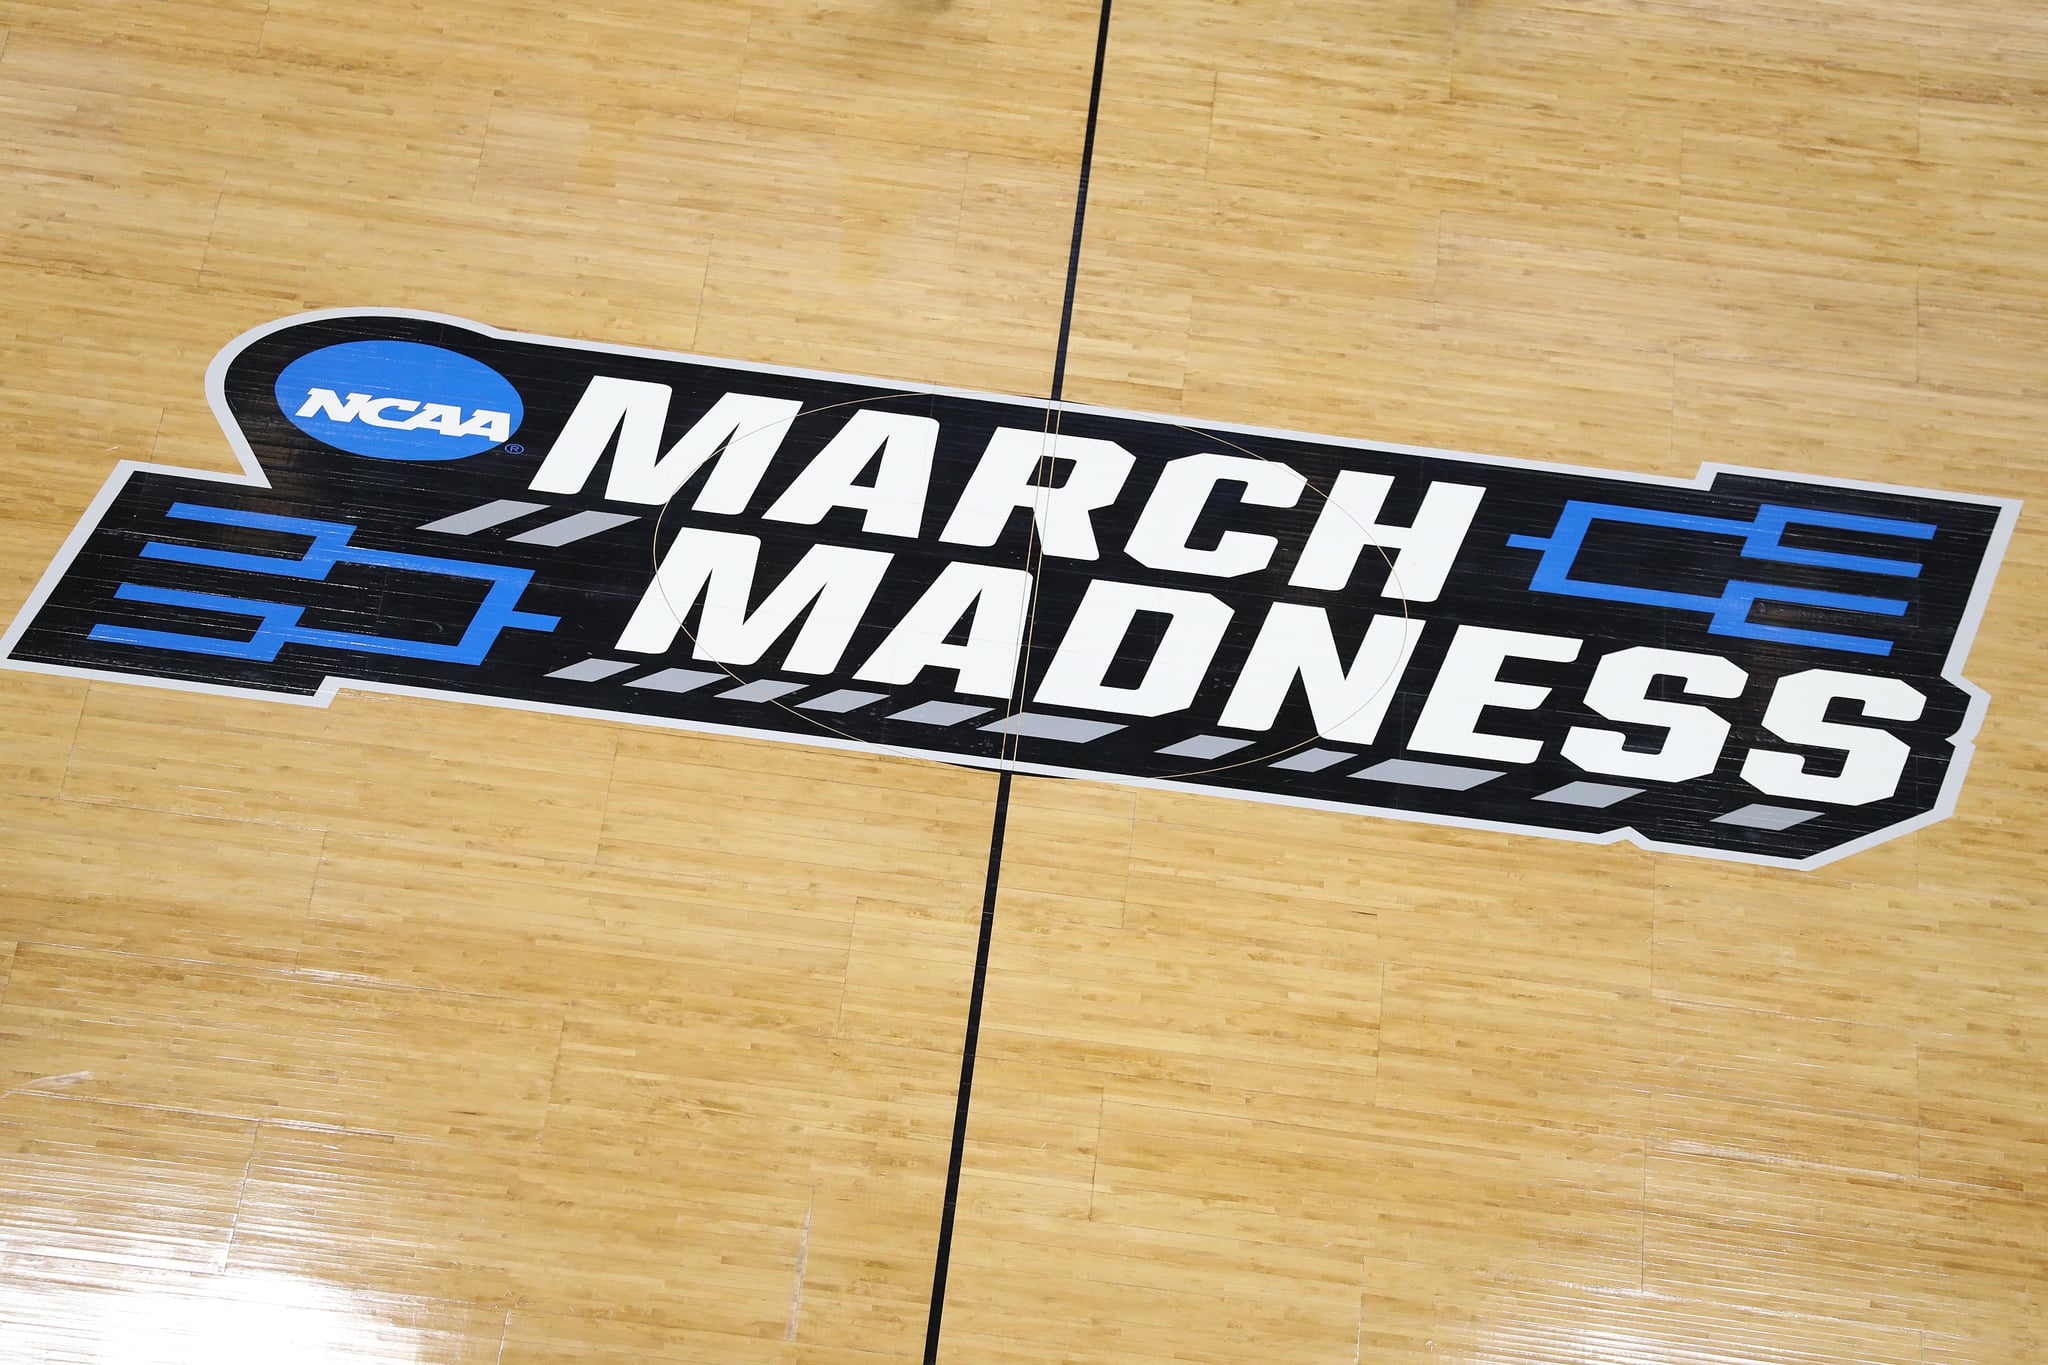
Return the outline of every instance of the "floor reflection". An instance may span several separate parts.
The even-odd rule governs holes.
[[[392,1319],[394,1304],[289,1275],[266,1273],[181,1277],[177,1282],[65,1284],[0,1281],[0,1322],[26,1326],[27,1342],[9,1345],[7,1359],[35,1365],[271,1365],[287,1360],[297,1365],[419,1365],[425,1358],[420,1330]]]

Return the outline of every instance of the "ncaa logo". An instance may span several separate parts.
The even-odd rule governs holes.
[[[507,441],[523,420],[523,401],[511,384],[491,368],[459,352],[416,342],[375,340],[345,343],[314,351],[289,364],[276,380],[275,395],[281,411],[303,432],[332,447],[371,458],[404,461],[439,461],[469,457]]]

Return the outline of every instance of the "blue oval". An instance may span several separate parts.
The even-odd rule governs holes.
[[[523,401],[510,383],[491,367],[452,350],[413,342],[380,340],[342,343],[311,352],[288,365],[278,377],[274,394],[284,415],[303,432],[332,447],[375,459],[408,461],[452,460],[475,455],[508,441],[523,419]]]

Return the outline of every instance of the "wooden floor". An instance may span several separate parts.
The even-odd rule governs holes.
[[[358,694],[322,711],[0,671],[0,1358],[10,1365],[387,1362],[852,1365],[921,1359],[997,778],[933,764]],[[940,1354],[948,1362],[2014,1365],[2048,1358],[2048,540],[2025,513],[1967,670],[1993,701],[1956,818],[1812,873],[1070,782],[1019,779],[1010,813]],[[2022,498],[2048,489],[2048,8],[2005,0],[1114,0],[1065,388],[1079,402],[1680,476],[1707,460]],[[1090,0],[601,0],[418,5],[388,0],[0,0],[0,612],[13,613],[118,459],[233,469],[201,388],[207,359],[242,330],[308,307],[401,305],[538,333],[1038,396],[1051,384],[1100,11]]]

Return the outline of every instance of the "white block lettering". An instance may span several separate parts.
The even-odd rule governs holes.
[[[1045,555],[1091,561],[1099,558],[1090,513],[1114,502],[1134,462],[1134,456],[1111,441],[1000,427],[992,437],[940,536],[943,541],[972,546],[991,546],[1000,538],[1016,507],[1031,507]],[[1053,488],[1036,483],[1042,458],[1073,462],[1065,483]]]
[[[1373,742],[1419,638],[1422,623],[1405,617],[1374,616],[1349,668],[1343,665],[1325,609],[1277,602],[1271,608],[1219,720],[1225,727],[1269,731],[1297,676],[1301,680],[1319,736],[1362,744]]]
[[[1538,760],[1543,749],[1540,741],[1482,733],[1477,727],[1485,707],[1531,710],[1540,706],[1551,691],[1550,687],[1502,681],[1497,675],[1509,657],[1568,662],[1576,658],[1583,642],[1570,638],[1465,625],[1460,625],[1415,726],[1408,747],[1414,750],[1524,764]]]
[[[579,493],[615,434],[618,440],[605,495],[610,500],[656,505],[667,502],[694,473],[718,456],[718,462],[692,506],[697,510],[728,514],[742,512],[801,407],[798,401],[727,392],[658,460],[657,451],[672,392],[667,385],[600,376],[593,379],[529,486],[536,491],[564,494]]]
[[[1700,778],[1714,772],[1731,726],[1708,707],[1648,699],[1647,692],[1656,677],[1679,678],[1686,694],[1726,698],[1739,697],[1749,680],[1745,671],[1724,657],[1641,646],[1613,652],[1600,660],[1585,697],[1589,709],[1610,720],[1664,728],[1667,732],[1657,752],[1640,752],[1625,748],[1627,736],[1621,731],[1574,726],[1560,748],[1563,757],[1586,771],[1671,782]]]
[[[295,415],[299,417],[322,416],[337,422],[348,423],[355,421],[371,398],[370,394],[350,392],[344,402],[332,389],[312,388],[308,390],[308,398]]]
[[[1037,702],[1138,716],[1159,716],[1191,705],[1233,615],[1231,608],[1211,594],[1103,580],[1092,581],[1036,693]],[[1104,681],[1139,611],[1163,613],[1171,618],[1139,684],[1129,687],[1110,686]]]
[[[1797,753],[1755,748],[1746,756],[1742,771],[1744,782],[1772,796],[1842,805],[1867,805],[1893,796],[1911,752],[1909,745],[1887,731],[1826,721],[1825,714],[1836,699],[1859,700],[1864,717],[1910,722],[1921,716],[1927,698],[1902,680],[1816,669],[1782,677],[1774,690],[1764,716],[1764,728],[1786,742],[1841,751],[1845,757],[1839,775],[1827,776],[1807,771],[1805,758]]]
[[[381,398],[363,405],[360,410],[360,420],[369,425],[400,430],[408,429],[409,424],[406,420],[388,419],[383,415],[388,411],[395,410],[402,413],[409,413],[420,407],[418,401],[400,398]]]
[[[765,514],[768,519],[815,526],[835,507],[867,509],[862,528],[871,533],[915,538],[919,533],[939,429],[936,419],[864,408],[854,413],[843,428],[805,468]],[[880,466],[872,487],[854,483],[880,455]]]
[[[1369,546],[1376,547],[1371,560],[1380,564],[1382,549],[1397,549],[1380,595],[1415,602],[1436,601],[1486,490],[1477,486],[1438,482],[1430,483],[1411,527],[1384,525],[1377,520],[1394,480],[1390,476],[1356,471],[1340,472],[1289,580],[1295,586],[1338,591],[1348,586],[1362,552]]]
[[[1207,453],[1175,459],[1165,466],[1125,548],[1136,561],[1154,569],[1219,577],[1237,577],[1264,569],[1279,544],[1274,537],[1225,530],[1215,547],[1200,551],[1186,543],[1216,484],[1227,481],[1245,484],[1243,503],[1271,507],[1291,507],[1298,499],[1306,482],[1298,472],[1284,464],[1242,456]]]
[[[400,426],[403,430],[432,429],[449,436],[459,435],[463,424],[460,407],[443,404],[427,404]]]
[[[751,614],[747,611],[761,542],[755,537],[686,527],[677,535],[618,641],[619,649],[656,654],[668,652],[685,618],[702,596],[703,604],[693,657],[729,664],[755,664],[808,607],[808,613],[783,666],[792,671],[819,674],[835,669],[893,557],[888,553],[825,545],[814,546]]]
[[[899,685],[914,682],[925,666],[956,669],[958,693],[1009,698],[1031,596],[1032,576],[1023,570],[957,562],[948,565],[855,675],[858,679]],[[963,618],[972,617],[964,644],[946,643]]]
[[[509,412],[479,409],[453,434],[458,436],[479,435],[486,436],[496,442],[506,441],[511,436],[511,420]]]

